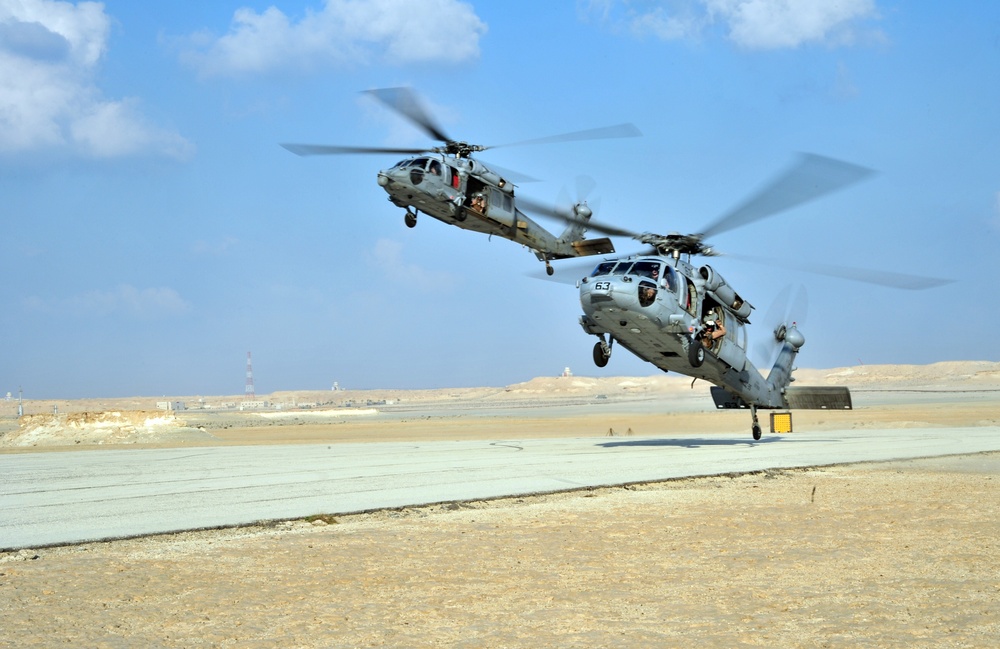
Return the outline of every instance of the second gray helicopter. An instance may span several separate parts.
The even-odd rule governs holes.
[[[560,235],[551,233],[525,214],[518,205],[532,212],[540,204],[517,199],[510,172],[501,173],[472,157],[473,153],[499,147],[470,144],[449,138],[421,106],[414,93],[406,87],[367,91],[370,95],[408,119],[443,145],[426,149],[414,148],[338,146],[305,144],[281,144],[296,155],[404,153],[414,155],[378,172],[378,184],[388,193],[390,202],[405,210],[405,224],[415,228],[420,211],[445,223],[464,229],[502,237],[529,247],[545,265],[548,274],[552,274],[551,260],[614,253],[613,246],[609,238],[584,239],[592,212],[585,202],[577,202],[571,209],[573,221]],[[633,137],[641,135],[637,128],[629,123],[615,126],[581,131],[498,146],[528,145],[599,139]]]

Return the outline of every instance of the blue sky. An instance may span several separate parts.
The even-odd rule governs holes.
[[[384,0],[69,3],[44,0],[0,0],[0,265],[4,278],[0,292],[0,393],[23,387],[26,398],[243,393],[246,351],[253,351],[256,391],[330,388],[500,386],[571,369],[578,375],[650,375],[657,370],[619,349],[605,369],[594,368],[575,287],[529,278],[541,268],[529,250],[425,219],[410,231],[374,179],[399,156],[295,157],[278,142],[387,146],[430,146],[429,138],[360,91],[402,85],[415,87],[450,136],[495,145],[628,121],[640,127],[643,138],[496,149],[482,159],[542,179],[517,190],[533,199],[556,202],[584,174],[594,179],[595,218],[637,231],[694,232],[747,196],[804,150],[874,168],[879,174],[830,197],[713,239],[721,251],[945,277],[956,283],[923,292],[895,290],[721,258],[711,262],[762,314],[787,285],[805,286],[809,306],[799,367],[999,359],[997,339],[1000,218],[1000,4],[969,2],[734,0],[487,2]],[[616,240],[619,252],[637,249],[627,240]]]

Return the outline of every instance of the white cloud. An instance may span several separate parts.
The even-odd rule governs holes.
[[[849,69],[842,63],[838,63],[837,72],[833,93],[835,97],[842,99],[850,99],[856,97],[860,92],[857,86],[854,82]]]
[[[150,125],[140,114],[137,99],[109,100],[104,97],[93,80],[106,50],[110,31],[110,20],[102,4],[93,2],[70,3],[51,0],[0,0],[0,153],[17,153],[38,150],[67,150],[74,154],[101,158],[151,153],[182,159],[192,155],[193,145],[176,133]]]
[[[434,62],[460,63],[479,57],[479,38],[487,29],[470,4],[457,0],[327,0],[319,11],[307,10],[303,17],[294,20],[272,5],[261,13],[249,8],[240,8],[235,13],[228,33],[220,37],[202,32],[187,38],[182,58],[207,76],[271,73],[288,70],[305,71],[321,68],[373,63],[386,64],[404,64]]]
[[[878,18],[874,0],[694,0],[592,0],[582,4],[585,15],[595,15],[614,28],[622,28],[641,36],[650,35],[666,40],[673,40],[698,37],[711,25],[722,25],[731,41],[744,48],[758,50],[792,48],[809,43],[822,43],[830,45],[845,45],[857,40],[862,21]]]
[[[641,34],[649,34],[664,40],[674,40],[684,38],[699,32],[708,21],[705,18],[690,14],[682,15],[674,15],[661,8],[657,8],[653,11],[643,14],[637,14],[632,18],[630,26],[632,31]]]
[[[240,241],[236,238],[231,236],[226,236],[220,240],[212,242],[200,239],[195,241],[191,247],[191,251],[196,255],[219,256],[226,255],[230,250],[238,245]]]
[[[704,0],[710,16],[718,16],[728,25],[730,38],[739,45],[752,49],[770,49],[793,48],[805,43],[814,42],[839,44],[851,42],[854,38],[851,28],[855,21],[875,17],[874,0],[840,0],[833,2],[826,0]]]
[[[443,291],[450,291],[456,284],[456,278],[448,273],[442,272],[429,271],[416,265],[407,263],[403,260],[401,243],[384,239],[379,239],[376,244],[371,256],[371,261],[378,269],[384,278],[395,283],[404,281],[407,287],[425,293]]]
[[[29,297],[25,303],[28,309],[54,315],[85,317],[124,315],[144,319],[156,319],[182,315],[191,310],[190,304],[185,301],[175,289],[164,287],[139,289],[130,285],[121,285],[114,289],[107,291],[96,290],[83,293],[61,300],[46,300],[36,297]]]

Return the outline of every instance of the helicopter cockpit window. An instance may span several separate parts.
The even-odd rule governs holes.
[[[663,268],[664,271],[661,286],[664,282],[668,291],[676,292],[678,284],[674,269],[669,266]]]
[[[613,262],[605,262],[598,265],[590,276],[595,277],[610,274],[617,262],[611,261]]]
[[[650,278],[654,280],[658,280],[660,275],[660,262],[640,261],[634,264],[631,272],[636,275]]]
[[[628,273],[632,266],[632,263],[620,263],[614,270],[611,274],[618,275],[624,275]]]
[[[427,169],[429,173],[434,175],[441,176],[442,173],[441,164],[438,160],[431,159],[428,165]]]
[[[409,164],[409,180],[414,185],[418,185],[423,181],[425,172],[424,171],[429,162],[434,162],[424,157],[413,159]]]

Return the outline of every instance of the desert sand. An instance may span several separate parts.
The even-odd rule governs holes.
[[[711,477],[480,502],[465,502],[347,516],[326,515],[237,529],[201,531],[101,543],[0,553],[0,642],[11,646],[316,647],[390,646],[551,647],[669,646],[994,647],[1000,626],[1000,453]],[[749,431],[747,412],[714,412],[706,388],[675,377],[537,379],[513,386],[467,390],[269,394],[270,401],[311,405],[303,411],[286,406],[278,418],[224,410],[178,411],[166,422],[152,399],[106,400],[84,403],[39,404],[36,418],[18,422],[0,409],[0,452],[76,452],[110,445],[169,446],[589,435],[666,434],[679,428],[709,432]],[[799,371],[802,384],[846,384],[854,394],[855,410],[835,413],[795,411],[798,432],[843,428],[996,425],[1000,417],[1000,364],[984,362]]]

